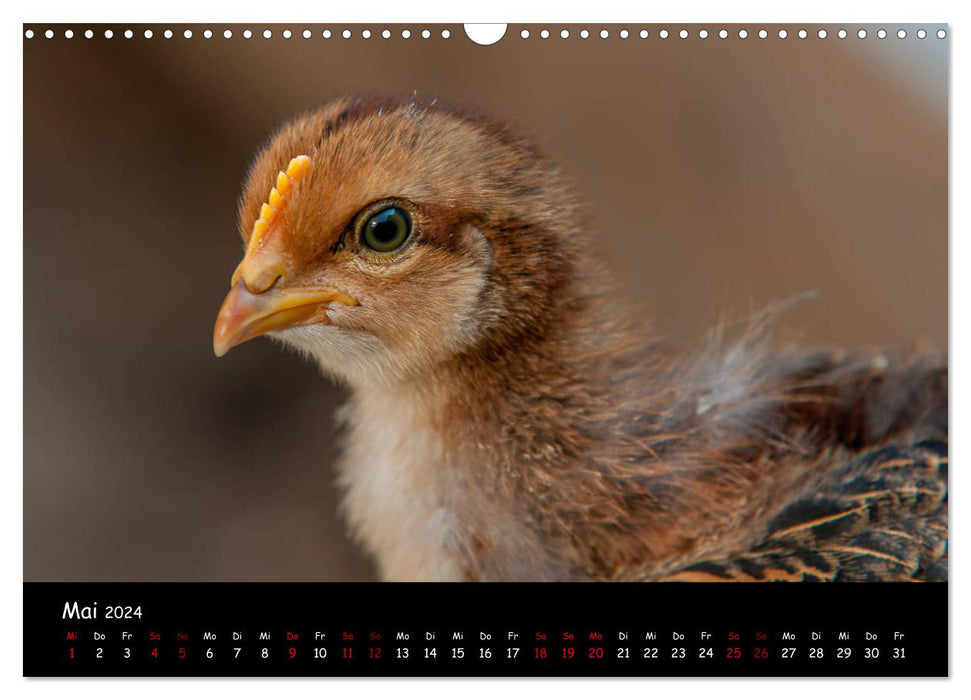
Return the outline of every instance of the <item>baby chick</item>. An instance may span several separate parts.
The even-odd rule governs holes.
[[[774,311],[761,314],[729,340],[720,328],[694,353],[673,357],[630,320],[600,260],[597,243],[560,171],[525,138],[501,123],[458,109],[411,99],[339,99],[285,124],[254,160],[238,211],[245,251],[213,331],[216,355],[264,333],[297,350],[352,392],[340,415],[347,439],[339,469],[346,516],[356,537],[374,555],[386,580],[455,581],[541,580],[933,580],[947,578],[947,366],[943,358],[923,356],[856,357],[773,348],[766,335]]]

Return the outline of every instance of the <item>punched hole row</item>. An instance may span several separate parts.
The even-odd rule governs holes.
[[[221,35],[223,39],[232,39],[236,35],[248,40],[258,36],[268,40],[278,36],[284,39],[290,39],[299,36],[308,41],[316,35],[311,29],[297,30],[285,29],[276,34],[271,29],[257,30],[245,29],[237,33],[230,29],[226,29],[221,32],[206,28],[197,35],[208,40]],[[351,39],[355,34],[351,29],[337,30],[324,29],[317,35],[324,39],[336,38]],[[156,32],[150,28],[138,33],[130,28],[117,34],[126,39],[132,39],[138,36],[145,39],[152,39],[156,37]],[[413,32],[408,29],[404,29],[396,34],[403,39],[408,39],[414,36],[427,40],[433,36],[433,32],[428,29]],[[395,34],[388,28],[376,33],[367,28],[356,33],[363,39],[369,39],[373,36],[379,36],[384,39],[391,39]],[[82,36],[87,39],[94,39],[95,33],[91,28],[77,34],[71,28],[63,31],[62,36],[67,39],[72,39],[76,36]],[[53,39],[57,34],[51,28],[40,33],[28,28],[23,35],[28,39],[32,39],[36,36],[42,36],[47,39]],[[169,28],[160,32],[158,36],[167,39],[174,39],[178,34]],[[184,39],[191,39],[197,36],[193,30],[186,29],[180,33]],[[117,35],[113,29],[105,29],[101,35],[106,39],[112,39]],[[452,35],[450,29],[443,29],[436,33],[443,39],[449,39]]]
[[[749,30],[744,28],[739,29],[733,33],[723,28],[716,32],[705,29],[697,30],[695,36],[703,40],[715,36],[723,40],[735,36],[740,39],[747,39],[750,35]],[[635,35],[642,39],[648,39],[651,35],[648,29],[635,30],[621,29],[617,33],[620,39],[627,39]],[[657,32],[657,37],[663,40],[676,35],[682,40],[691,38],[692,34],[686,29],[681,29],[675,33],[666,29],[662,29]],[[541,39],[547,39],[555,35],[548,29],[542,29],[535,34]],[[767,39],[772,34],[766,29],[760,29],[754,34],[760,39]],[[881,28],[872,34],[879,39],[885,39],[889,34],[887,30]],[[774,34],[780,39],[786,39],[791,35],[787,29],[780,29]],[[833,34],[840,39],[845,39],[851,34],[845,29],[839,29]],[[803,28],[794,33],[800,39],[807,39],[811,33]],[[819,39],[829,38],[829,32],[825,29],[819,29],[814,35]],[[913,33],[918,39],[925,39],[928,35],[927,30],[922,28]],[[592,35],[588,29],[582,29],[576,34],[582,39],[589,39]],[[899,29],[896,33],[897,38],[905,40],[909,35],[906,29]],[[560,39],[568,39],[572,36],[570,30],[562,29],[559,33]],[[608,29],[603,29],[598,32],[601,39],[610,39],[611,33]],[[860,39],[866,39],[870,34],[864,29],[859,29],[855,35]],[[522,29],[519,36],[523,39],[528,39],[533,36],[529,29]],[[948,37],[945,29],[938,29],[936,35],[940,40]]]
[[[430,29],[415,30],[403,29],[397,32],[387,29],[374,32],[369,29],[358,30],[357,35],[366,40],[379,36],[387,41],[396,35],[402,39],[409,39],[414,36],[427,40],[434,36]],[[694,36],[702,40],[717,36],[724,40],[733,36],[744,40],[750,36],[749,30],[744,28],[731,32],[724,28],[716,31],[705,29],[697,30]],[[274,31],[270,29],[258,30],[245,29],[238,33],[244,40],[261,36],[265,41],[275,37]],[[324,29],[318,35],[324,39],[336,38],[351,39],[356,35],[351,29],[337,30]],[[316,35],[311,29],[297,30],[283,29],[278,35],[284,39],[289,39],[299,36],[308,41]],[[675,35],[683,40],[691,38],[692,34],[686,28],[673,33],[667,29],[657,31],[657,37],[664,40]],[[618,31],[617,36],[621,39],[627,39],[635,35],[647,40],[651,35],[648,29],[631,31],[625,28]],[[777,38],[783,40],[791,35],[785,28],[772,33],[765,29],[761,29],[753,34],[764,41],[774,33]],[[70,28],[63,31],[63,38],[72,39],[77,35],[92,40],[96,34],[91,28],[77,34]],[[41,34],[29,28],[23,34],[29,40],[39,35],[52,40],[57,35],[53,29],[47,29]],[[217,32],[206,28],[198,34],[208,41],[217,36]],[[548,39],[555,35],[548,29],[542,29],[535,34],[541,39]],[[923,27],[912,33],[917,39],[925,39],[930,34]],[[165,29],[158,35],[165,39],[172,39],[177,35],[172,29]],[[877,39],[885,39],[891,34],[882,28],[872,33]],[[585,40],[594,35],[589,29],[582,29],[577,32],[578,37]],[[156,35],[152,29],[146,29],[139,34],[143,39],[153,39]],[[794,35],[800,39],[807,39],[811,33],[804,28],[796,31]],[[119,33],[126,39],[134,39],[137,35],[134,30],[128,29]],[[220,33],[223,39],[232,39],[236,35],[232,29],[225,29]],[[845,29],[840,29],[833,33],[839,39],[845,39],[851,34]],[[826,39],[830,36],[826,29],[820,29],[814,33],[818,39]],[[192,29],[186,29],[180,33],[184,39],[191,39],[196,36]],[[612,37],[611,30],[602,29],[597,34],[602,40]],[[863,28],[855,32],[858,39],[866,39],[871,35]],[[558,34],[561,39],[569,39],[572,35],[569,29],[561,29]],[[910,34],[904,28],[896,31],[897,39],[906,39]],[[437,34],[443,39],[449,39],[452,35],[450,29],[443,29]],[[109,28],[102,32],[103,39],[115,38],[115,32]],[[532,35],[529,29],[522,29],[519,36],[523,39],[529,39]],[[944,40],[947,36],[946,29],[937,29],[936,37]]]

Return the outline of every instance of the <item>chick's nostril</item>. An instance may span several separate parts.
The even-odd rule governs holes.
[[[283,272],[275,269],[264,269],[252,277],[244,275],[243,277],[244,283],[249,291],[254,294],[261,294],[273,288],[283,277]]]
[[[269,251],[250,251],[237,268],[231,280],[231,286],[235,286],[239,281],[243,282],[248,291],[252,294],[261,294],[271,289],[284,279],[287,270],[284,258]]]

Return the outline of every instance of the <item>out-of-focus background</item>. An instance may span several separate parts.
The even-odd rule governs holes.
[[[422,40],[419,26],[392,26],[393,39],[381,39],[382,26],[371,26],[372,38],[341,39],[342,26],[294,25],[290,40],[275,26],[272,39],[241,37],[244,27],[200,26],[173,26],[175,37],[163,39],[164,26],[137,26],[131,40],[115,25],[113,39],[81,37],[87,26],[60,26],[49,41],[40,26],[24,45],[24,571],[26,580],[366,580],[375,577],[371,564],[345,536],[333,487],[334,411],[344,394],[319,377],[315,369],[265,340],[251,341],[218,361],[210,349],[213,320],[242,251],[234,217],[240,183],[254,151],[286,117],[339,95],[366,92],[412,93],[472,105],[517,123],[561,161],[580,189],[617,275],[659,332],[676,344],[692,343],[722,313],[733,315],[811,289],[820,294],[784,315],[781,332],[818,347],[947,346],[947,41],[891,26],[882,41],[870,25],[868,39],[837,37],[838,26],[810,27],[804,41],[790,25],[785,41],[771,24],[763,41],[751,24],[748,39],[711,36],[659,39],[660,26],[630,26],[630,39],[619,39],[620,26],[590,26],[590,39],[578,38],[580,27],[548,26],[552,38],[540,39],[541,26],[511,26],[498,45],[478,47],[456,25]]]

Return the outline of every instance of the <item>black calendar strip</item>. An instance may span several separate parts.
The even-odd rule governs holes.
[[[947,584],[480,584],[24,583],[24,674],[28,676],[823,676],[947,676]]]

